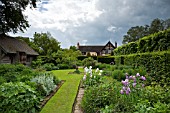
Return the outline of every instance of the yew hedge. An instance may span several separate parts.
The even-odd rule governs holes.
[[[124,55],[136,53],[152,52],[161,51],[165,51],[170,49],[170,29],[167,29],[167,30],[156,33],[142,38],[135,42],[132,42],[119,47],[114,50],[114,55]]]
[[[169,84],[170,78],[170,67],[169,69],[170,65],[170,51],[164,51],[162,52],[154,52],[148,53],[150,52],[144,53],[135,54],[125,55],[115,56],[115,61],[116,65],[121,65],[119,64],[126,65],[130,65],[135,67],[144,66],[147,70],[148,73],[150,73],[150,75],[153,79],[154,81],[159,82],[162,84],[166,83]]]

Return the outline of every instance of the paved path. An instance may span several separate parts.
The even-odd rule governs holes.
[[[74,109],[74,113],[83,113],[82,108],[80,106],[82,98],[84,94],[84,89],[82,88],[80,88],[77,96],[75,107]]]

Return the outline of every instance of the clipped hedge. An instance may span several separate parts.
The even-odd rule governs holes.
[[[87,56],[79,56],[77,57],[79,61],[80,59],[82,61],[87,58],[91,57],[92,58],[95,60],[97,60],[99,62],[109,64],[113,62],[114,62],[114,57],[112,56],[89,56],[89,57]]]
[[[97,56],[78,56],[77,59],[82,61],[83,60],[86,58],[91,57],[95,60],[97,60]]]
[[[105,63],[107,64],[114,63],[114,57],[113,56],[111,57],[108,56],[108,57],[99,56],[98,58],[98,62]]]
[[[154,52],[148,53],[150,52],[145,53],[135,54],[125,55],[115,56],[115,61],[116,65],[121,65],[119,64],[127,65],[131,65],[135,67],[142,66],[146,67],[147,71],[148,72],[149,72],[152,77],[156,82],[167,83],[170,81],[170,51],[164,51],[162,52]]]
[[[132,42],[119,47],[114,50],[114,55],[124,55],[136,53],[152,52],[161,51],[165,51],[170,49],[170,29],[167,29],[167,30],[156,33],[142,38],[135,42]]]

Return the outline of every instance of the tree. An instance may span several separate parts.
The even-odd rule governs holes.
[[[131,42],[133,42],[137,40],[142,37],[147,36],[148,35],[147,31],[148,33],[148,26],[147,25],[145,26],[140,26],[132,27],[128,30],[127,34],[123,36],[124,38],[123,37],[123,42],[121,43],[125,44]]]
[[[74,52],[75,51],[77,50],[76,46],[70,46],[70,50],[71,48]]]
[[[30,6],[36,7],[36,0],[0,0],[0,18],[1,16],[0,21],[0,34],[4,34],[8,32],[10,32],[17,33],[18,31],[19,30],[23,32],[24,32],[24,29],[25,31],[27,27],[29,27],[28,21],[26,20],[26,16],[24,16],[22,12],[25,10],[29,3],[30,4],[32,5]]]
[[[164,30],[163,23],[164,21],[157,18],[158,19],[154,19],[151,23],[149,30],[149,34],[153,34],[158,32]]]
[[[32,42],[31,47],[35,50],[41,55],[50,55],[55,52],[57,53],[58,50],[60,50],[60,42],[59,42],[54,38],[53,38],[49,32],[45,33],[36,33],[35,32],[34,37],[31,42],[31,44]]]
[[[158,19],[154,19],[151,23],[149,27],[149,25],[141,26],[132,27],[128,30],[127,34],[123,36],[123,40],[122,42],[123,44],[127,44],[127,43],[136,41],[145,36],[147,36],[151,34],[156,33],[163,30],[170,28],[170,19],[164,20],[166,21],[156,18]]]

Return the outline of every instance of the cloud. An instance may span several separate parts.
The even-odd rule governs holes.
[[[127,30],[131,27],[135,26],[140,25],[150,24],[153,19],[158,18],[166,20],[170,17],[170,12],[169,14],[170,9],[169,4],[170,6],[170,0],[106,0],[48,0],[42,0],[38,4],[38,8],[34,9],[31,9],[28,7],[24,14],[28,16],[28,20],[31,26],[24,34],[22,33],[15,34],[18,35],[33,37],[34,32],[45,32],[49,31],[52,35],[54,37],[60,42],[63,48],[68,47],[72,45],[76,45],[79,41],[81,46],[81,44],[92,44],[103,45],[107,43],[110,39],[112,42],[117,41],[119,46],[121,44],[123,35],[126,34]]]

